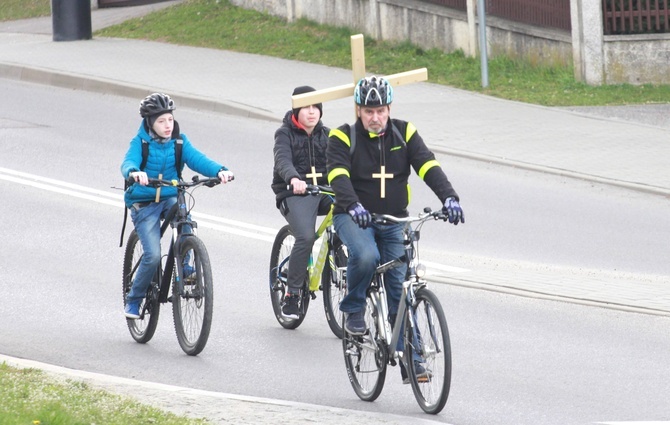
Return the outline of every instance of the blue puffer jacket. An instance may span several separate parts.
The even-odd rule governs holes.
[[[130,145],[121,166],[122,177],[126,180],[132,171],[139,171],[142,160],[142,139],[149,143],[147,162],[144,170],[150,178],[158,178],[160,173],[167,180],[178,179],[178,175],[175,164],[175,145],[176,134],[173,132],[173,139],[162,143],[151,138],[142,122],[136,136],[131,140]],[[227,168],[209,158],[195,148],[184,134],[179,135],[183,141],[182,156],[182,170],[184,163],[192,170],[207,177],[215,177],[221,169],[226,170]],[[157,188],[142,186],[135,183],[126,190],[124,197],[125,204],[129,208],[135,203],[155,200]],[[162,187],[160,198],[162,200],[177,196],[177,187]],[[179,129],[176,121],[174,129]]]

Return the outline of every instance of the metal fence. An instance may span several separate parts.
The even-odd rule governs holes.
[[[145,5],[155,3],[163,2],[169,0],[97,0],[98,6],[99,8],[116,7],[121,7],[134,6]]]
[[[611,35],[635,34],[656,33],[666,33],[670,32],[670,14],[668,8],[670,0],[603,0],[604,35]]]
[[[659,33],[670,33],[670,0],[602,0],[604,27],[604,35]],[[542,27],[546,27],[569,31],[571,30],[570,0],[486,0],[486,15],[503,18],[512,21]],[[463,11],[466,11],[466,0],[423,0],[423,1]]]
[[[428,3],[431,3],[451,8],[459,10],[466,11],[467,7],[466,2],[468,0],[422,0]]]
[[[486,11],[487,15],[499,17],[513,21],[541,27],[549,27],[569,31],[571,30],[570,0],[486,0]]]
[[[485,8],[487,16],[494,16],[521,23],[542,27],[548,27],[571,31],[570,4],[570,0],[486,0]],[[466,11],[466,0],[424,0],[424,1],[463,11]]]

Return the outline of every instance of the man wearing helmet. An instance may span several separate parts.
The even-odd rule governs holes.
[[[360,80],[355,87],[354,96],[358,118],[354,126],[346,124],[330,131],[327,153],[328,180],[336,195],[334,223],[336,231],[348,249],[349,257],[347,271],[348,292],[340,304],[340,310],[346,315],[345,328],[350,334],[359,335],[366,331],[364,316],[366,301],[366,291],[378,264],[403,256],[403,242],[402,225],[388,224],[382,225],[372,222],[371,213],[406,216],[409,199],[408,179],[412,168],[439,198],[450,223],[457,224],[464,219],[458,196],[433,154],[428,148],[412,123],[389,117],[394,90],[384,78],[372,76]],[[390,320],[394,322],[400,297],[406,268],[401,267],[387,271],[385,280],[388,292]]]
[[[163,179],[171,180],[180,178],[184,164],[197,173],[210,177],[218,176],[223,184],[233,179],[233,173],[222,165],[210,159],[194,147],[186,136],[180,133],[178,123],[174,120],[173,112],[176,108],[173,100],[168,95],[161,93],[153,93],[140,102],[140,114],[143,118],[136,136],[130,141],[130,145],[121,165],[121,172],[124,178],[135,182],[126,189],[124,199],[144,251],[133,285],[126,297],[124,313],[127,318],[134,319],[139,318],[139,307],[146,293],[161,257],[160,238],[160,220],[176,202],[177,187],[162,187],[157,201],[157,189],[147,186],[149,178],[158,178],[161,174]],[[181,162],[177,164],[177,144],[181,145]],[[148,147],[148,152],[144,158],[143,143]]]

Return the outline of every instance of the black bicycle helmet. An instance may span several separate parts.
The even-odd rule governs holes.
[[[393,100],[393,89],[385,78],[373,76],[371,77],[362,78],[356,85],[354,93],[355,103],[360,106],[373,106],[371,107],[383,106],[391,104]]]
[[[174,102],[170,97],[171,96],[161,93],[153,93],[143,99],[140,103],[140,115],[145,118],[173,111],[176,109]]]

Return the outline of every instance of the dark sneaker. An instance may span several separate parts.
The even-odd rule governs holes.
[[[430,378],[430,374],[421,363],[419,360],[414,360],[415,369],[417,377],[418,382],[421,383],[429,382]],[[409,379],[408,374],[405,368],[404,362],[400,361],[401,376],[404,384],[408,384],[410,383]]]
[[[282,313],[285,317],[293,319],[299,319],[300,315],[299,304],[299,298],[300,298],[298,294],[294,294],[288,293],[285,297],[282,304]]]
[[[348,333],[354,335],[363,335],[367,329],[364,318],[364,311],[359,312],[351,313],[345,313],[345,328]]]
[[[139,303],[127,303],[125,306],[124,310],[124,314],[126,318],[131,319],[138,319],[140,318],[139,307]]]

